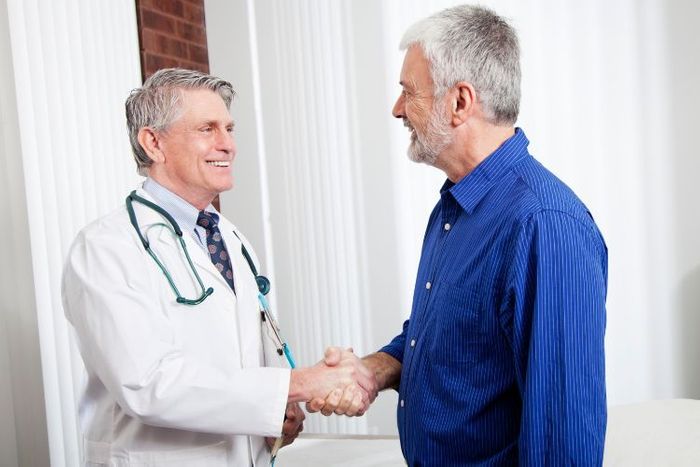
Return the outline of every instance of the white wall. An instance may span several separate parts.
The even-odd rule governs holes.
[[[700,76],[700,36],[697,29],[700,19],[700,6],[697,2],[677,0],[663,3],[663,25],[667,37],[665,53],[668,76],[665,89],[655,90],[657,100],[668,102],[668,119],[660,123],[665,127],[667,137],[660,146],[657,157],[662,165],[667,165],[668,181],[666,185],[668,204],[658,207],[667,213],[669,234],[664,245],[658,245],[653,259],[658,260],[667,255],[671,257],[672,265],[668,272],[668,289],[661,292],[670,299],[660,312],[668,315],[672,324],[669,339],[665,341],[654,333],[651,344],[652,352],[660,346],[672,345],[672,357],[670,362],[657,362],[661,365],[670,364],[674,375],[673,393],[700,399],[700,293],[700,188],[697,178],[700,173],[700,152],[698,148],[696,135],[700,105],[700,93],[697,88]],[[664,271],[658,271],[648,285],[656,289],[656,282]],[[655,269],[657,262],[653,262],[651,269]],[[650,223],[659,221],[650,218]]]
[[[239,153],[237,180],[252,181],[252,187],[238,186],[233,207],[225,196],[222,205],[245,231],[253,230],[260,178],[267,182],[271,235],[251,235],[255,245],[272,245],[281,320],[304,363],[312,362],[323,344],[352,336],[363,353],[377,348],[398,332],[408,313],[424,225],[444,176],[434,169],[409,163],[405,156],[407,131],[389,115],[398,88],[398,76],[403,55],[396,48],[402,32],[412,21],[457,2],[419,0],[255,2],[256,15],[218,16],[221,1],[207,1],[209,43],[223,52],[210,54],[213,71],[226,64],[248,79],[240,90],[242,103],[248,93],[258,92],[260,102],[237,128],[239,141],[258,138],[267,150],[260,169],[251,173],[239,160],[257,158],[255,145]],[[606,347],[608,394],[611,405],[661,398],[700,397],[700,342],[700,218],[698,214],[700,159],[693,145],[700,95],[695,88],[700,79],[700,40],[695,26],[700,18],[700,4],[691,1],[633,0],[576,2],[495,0],[483,2],[513,21],[522,41],[523,97],[519,122],[532,142],[531,152],[570,185],[591,209],[611,250]],[[394,396],[382,396],[379,407],[370,412],[367,432],[392,432]],[[342,270],[346,276],[326,282],[329,251],[336,249],[357,255],[357,267]],[[250,35],[232,42],[218,35],[230,21],[252,28],[256,49],[250,49]],[[320,303],[307,288],[332,288],[329,302]],[[343,430],[347,427],[311,420],[310,430]],[[251,59],[257,61],[258,75],[248,68]],[[350,308],[345,294],[359,296]],[[262,135],[249,127],[262,124]],[[254,2],[236,2],[241,8]]]

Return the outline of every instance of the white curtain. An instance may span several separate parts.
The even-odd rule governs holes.
[[[210,55],[213,70],[223,63],[244,68],[250,80],[238,83],[242,101],[248,93],[261,96],[251,112],[265,130],[245,129],[246,119],[236,127],[241,148],[253,148],[249,153],[239,152],[239,159],[255,159],[262,146],[265,152],[254,172],[237,165],[237,179],[255,180],[249,186],[234,188],[235,206],[222,204],[234,219],[245,216],[246,199],[260,196],[260,184],[266,187],[271,235],[252,237],[254,244],[274,246],[275,281],[281,320],[303,364],[316,362],[326,344],[353,345],[359,354],[375,350],[400,331],[402,321],[408,316],[423,231],[445,175],[432,168],[412,164],[404,157],[409,135],[389,114],[399,90],[398,80],[403,54],[396,49],[402,32],[414,21],[458,1],[414,0],[303,0],[292,2],[250,0],[246,20],[253,39],[242,37],[225,53]],[[490,0],[481,2],[511,20],[521,40],[523,79],[521,113],[518,123],[531,139],[530,152],[572,187],[590,208],[607,241],[610,253],[607,340],[607,382],[610,405],[660,398],[700,396],[700,345],[694,335],[700,327],[700,218],[697,213],[700,186],[694,180],[700,168],[693,137],[695,116],[700,103],[695,83],[700,79],[699,38],[695,31],[700,12],[697,2],[670,0],[561,2],[552,0]],[[365,423],[310,417],[306,431],[373,433],[394,431],[394,395],[383,394]],[[218,36],[211,18],[219,2],[207,1],[209,43]],[[262,137],[264,144],[246,145]]]
[[[5,0],[1,7],[7,12],[9,65],[15,88],[15,105],[3,105],[3,111],[12,110],[8,116],[16,121],[18,152],[2,154],[3,158],[13,158],[21,178],[9,195],[11,201],[26,209],[27,229],[17,234],[25,241],[15,245],[18,261],[30,261],[35,305],[22,312],[34,314],[37,327],[50,458],[52,466],[74,466],[79,464],[79,438],[76,403],[83,384],[83,368],[61,308],[60,280],[63,261],[76,232],[90,221],[117,207],[138,179],[131,156],[125,129],[123,103],[130,90],[140,85],[139,51],[134,3],[129,1],[83,1],[77,0],[37,1]],[[10,324],[15,311],[8,306],[4,311]],[[15,354],[10,341],[9,358],[22,358]],[[20,407],[15,417],[24,417]],[[37,438],[38,446],[46,441]],[[20,223],[12,227],[21,230]]]

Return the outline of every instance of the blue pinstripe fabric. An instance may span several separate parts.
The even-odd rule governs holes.
[[[588,210],[573,192],[527,153],[528,138],[519,130],[457,185],[447,181],[441,191],[441,198],[431,215],[423,244],[410,319],[404,323],[403,332],[382,350],[403,362],[397,413],[402,450],[410,466],[570,466],[601,465],[607,415],[604,375],[605,298],[607,283],[607,248]]]

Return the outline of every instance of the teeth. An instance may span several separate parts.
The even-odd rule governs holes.
[[[230,163],[229,161],[207,161],[207,164],[218,167],[229,167]]]

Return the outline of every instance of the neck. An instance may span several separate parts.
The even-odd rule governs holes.
[[[200,211],[205,210],[205,208],[211,204],[214,198],[209,194],[202,193],[197,190],[187,189],[187,187],[180,187],[179,184],[173,182],[167,177],[163,176],[158,171],[150,170],[148,176],[160,185],[179,197]]]
[[[439,156],[435,166],[445,172],[450,181],[457,183],[466,176],[484,160],[495,151],[508,139],[514,135],[515,131],[513,126],[498,126],[483,122],[476,124],[462,126],[457,129],[453,143]]]

